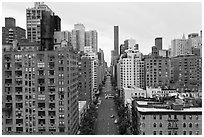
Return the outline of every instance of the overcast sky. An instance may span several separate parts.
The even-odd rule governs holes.
[[[112,2],[104,3],[76,3],[54,2],[56,3],[45,2],[61,19],[61,26],[62,30],[66,30],[70,31],[74,28],[74,24],[79,23],[84,24],[86,30],[96,30],[98,33],[98,47],[105,51],[105,59],[110,65],[111,57],[111,50],[113,50],[113,29],[114,25],[119,25],[119,43],[122,44],[125,39],[132,38],[136,40],[139,45],[139,49],[143,54],[147,54],[151,52],[151,47],[154,46],[154,39],[157,37],[163,37],[163,48],[167,49],[171,43],[171,40],[175,38],[181,38],[183,34],[188,35],[186,34],[194,32],[199,33],[202,28],[202,4],[197,2],[198,3],[182,2],[166,3],[150,2],[142,3],[137,2],[131,3],[118,2],[116,3]],[[18,3],[10,2],[3,2],[2,5],[2,25],[4,26],[5,22],[4,17],[15,17],[17,26],[21,27],[26,29],[26,8],[30,8],[34,6],[34,3],[30,2],[16,2]]]

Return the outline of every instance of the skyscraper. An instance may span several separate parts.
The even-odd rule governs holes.
[[[74,26],[74,30],[72,30],[72,41],[73,49],[77,51],[84,51],[85,41],[85,29],[84,25],[79,23],[80,24],[75,24]]]
[[[21,39],[25,39],[26,38],[25,29],[24,29],[20,27],[16,26],[16,22],[14,18],[10,17],[6,17],[8,18],[5,18],[5,27],[2,27],[2,44],[13,44],[11,43],[15,40],[20,41]]]
[[[175,39],[171,41],[171,57],[174,57],[180,55],[184,55],[191,54],[192,52],[191,46],[192,45],[188,44],[187,45],[188,39],[186,39],[184,35],[183,35],[182,39]]]
[[[114,26],[114,48],[115,56],[118,56],[119,54],[119,48],[118,50],[119,46],[119,27],[118,26]]]
[[[27,28],[27,39],[31,42],[40,42],[41,36],[41,25],[42,13],[43,11],[47,11],[52,15],[54,14],[52,10],[45,4],[43,3],[45,2],[35,2],[33,8],[30,8],[26,9],[26,16],[27,24],[26,22]]]
[[[91,47],[94,53],[95,51],[95,54],[98,50],[98,42],[97,35],[97,31],[93,30],[89,30],[91,31],[86,31],[85,34],[85,47]]]
[[[159,37],[155,38],[155,46],[156,46],[158,51],[161,50],[162,50],[162,37]]]

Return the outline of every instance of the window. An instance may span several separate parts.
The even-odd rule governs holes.
[[[199,123],[195,123],[195,127],[198,128],[199,127]]]
[[[162,135],[162,131],[160,131],[159,134]]]
[[[162,115],[159,115],[159,119],[162,120]]]
[[[183,131],[183,135],[186,135],[186,131]]]
[[[153,134],[156,135],[156,131],[154,131]]]
[[[183,115],[183,120],[186,120],[186,115]]]
[[[156,120],[156,115],[153,115],[153,119]]]
[[[171,131],[168,131],[168,135],[171,135]]]
[[[189,127],[192,128],[192,123],[189,123]]]
[[[183,123],[183,127],[186,127],[186,123]]]
[[[192,135],[192,131],[189,131],[189,135]]]
[[[153,127],[156,127],[156,123],[155,124],[154,122]]]
[[[44,67],[45,67],[45,63],[38,63],[37,66],[41,68]]]
[[[159,127],[162,127],[162,123],[161,124],[160,122]]]
[[[144,135],[145,135],[145,132],[141,133]]]

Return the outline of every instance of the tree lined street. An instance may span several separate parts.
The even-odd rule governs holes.
[[[115,93],[112,89],[110,78],[110,76],[107,76],[107,81],[106,79],[105,87],[102,91],[100,95],[101,100],[101,104],[99,105],[98,106],[98,116],[96,122],[96,135],[119,135],[118,126],[118,125],[114,123],[115,119],[119,120],[118,119],[117,113],[115,107],[116,109],[113,98],[106,99],[105,96],[109,94],[114,95]],[[114,115],[114,118],[109,117],[112,115]]]

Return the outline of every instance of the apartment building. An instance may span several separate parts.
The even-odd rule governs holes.
[[[39,51],[34,49],[20,50],[16,50],[7,51],[3,52],[2,59],[3,66],[2,69],[2,106],[3,110],[2,115],[2,130],[3,134],[72,134],[76,134],[78,130],[78,88],[77,90],[78,82],[78,78],[77,57],[76,53],[70,51],[66,48],[60,48],[53,51]]]
[[[82,55],[79,60],[78,64],[79,72],[79,81],[78,85],[79,89],[79,100],[82,101],[86,101],[87,106],[89,106],[90,103],[91,105],[92,99],[92,80],[91,65],[91,61],[90,57],[88,57],[84,55]]]
[[[169,85],[170,71],[170,59],[165,57],[159,56],[146,56],[145,59],[144,63],[145,73],[145,87],[156,87],[161,86],[159,87],[167,86]]]
[[[142,135],[202,135],[202,108],[200,107],[185,107],[181,104],[175,103],[173,103],[170,108],[170,105],[166,103],[160,103],[152,101],[138,101],[134,100],[133,102],[132,111],[132,124],[133,134]]]
[[[171,58],[171,81],[173,84],[174,88],[178,89],[180,91],[196,91],[201,90],[202,84],[202,57],[193,55],[182,55],[180,56],[179,56]]]
[[[144,88],[144,62],[142,57],[142,53],[136,50],[129,49],[126,55],[122,55],[119,61],[117,70],[118,70],[117,78],[119,83],[118,84],[118,88],[120,89],[124,87],[135,87]]]
[[[20,41],[21,39],[25,39],[26,37],[25,33],[26,35],[26,33],[25,29],[24,29],[20,27],[16,26],[16,22],[14,18],[10,17],[6,17],[5,20],[5,27],[2,27],[2,44],[13,44],[11,43],[15,40]]]

